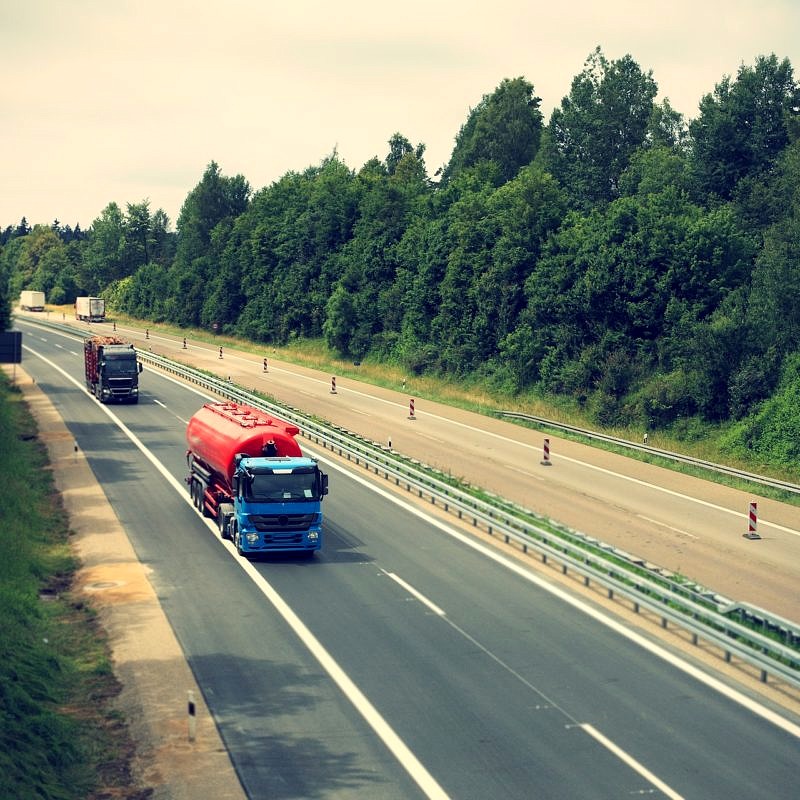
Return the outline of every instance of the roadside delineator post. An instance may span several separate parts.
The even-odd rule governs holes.
[[[267,357],[263,358],[263,373],[267,373],[268,371],[268,362]]]
[[[187,704],[188,722],[188,738],[190,742],[194,742],[196,738],[196,708],[193,690],[188,690],[188,700]]]
[[[408,419],[414,421],[416,420],[415,413],[415,400],[410,398],[409,405],[409,412]]]
[[[146,331],[145,338],[147,339],[151,338],[149,336],[149,328],[147,328]]]
[[[552,464],[550,457],[550,442],[549,438],[545,438],[543,446],[543,457],[540,463],[545,466],[551,466]]]
[[[116,324],[115,320],[112,324],[112,330],[115,331],[116,331]]]
[[[390,435],[388,438],[387,446],[389,450],[392,450],[392,440]]]
[[[182,345],[182,349],[187,349],[187,341],[185,337],[183,339]]]
[[[219,348],[219,359],[222,359],[223,357],[223,349],[221,345]]]
[[[755,540],[761,539],[761,537],[757,531],[757,502],[751,502],[749,505],[749,515],[748,530],[746,533],[742,534],[744,538]]]
[[[336,385],[336,380],[335,376],[332,376],[331,381],[331,386],[330,393],[333,394],[337,394]]]

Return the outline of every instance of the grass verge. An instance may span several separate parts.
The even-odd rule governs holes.
[[[153,792],[132,786],[130,770],[133,748],[124,720],[112,705],[120,687],[112,672],[108,645],[94,610],[70,590],[77,565],[70,549],[68,520],[49,469],[46,449],[38,438],[36,426],[19,391],[0,372],[0,610],[0,797],[64,800],[97,800],[108,797],[140,800],[151,796]]]

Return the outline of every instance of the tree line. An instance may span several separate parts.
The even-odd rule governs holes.
[[[113,309],[144,319],[217,329],[261,342],[283,344],[296,337],[321,337],[341,357],[395,362],[412,373],[431,373],[479,381],[508,394],[529,392],[569,396],[600,423],[689,428],[691,421],[738,423],[729,429],[730,442],[787,461],[799,455],[800,409],[800,92],[789,61],[769,54],[725,77],[700,100],[697,117],[688,121],[665,101],[656,103],[657,83],[629,56],[610,61],[597,47],[545,123],[533,85],[522,77],[504,80],[469,112],[447,164],[429,176],[424,147],[395,132],[384,155],[350,170],[334,152],[320,163],[254,192],[243,175],[225,176],[213,160],[183,203],[174,234],[162,209],[151,214],[148,202],[107,207],[88,230],[22,224],[0,231],[0,286],[7,286],[5,309],[22,288],[44,289],[52,303],[71,302],[77,294],[104,294]]]

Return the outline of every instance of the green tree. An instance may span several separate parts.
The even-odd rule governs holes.
[[[471,111],[467,120],[457,135],[454,149],[442,177],[444,181],[450,181],[462,171],[484,162],[493,162],[498,170],[498,181],[502,183],[512,179],[521,168],[531,163],[539,148],[542,126],[542,117],[539,107],[541,100],[533,94],[534,86],[519,76],[513,79],[504,79],[492,95],[485,95],[476,108]]]
[[[389,140],[390,151],[386,157],[385,162],[386,168],[389,175],[393,175],[397,172],[398,167],[405,159],[407,163],[411,163],[412,159],[406,159],[406,156],[413,155],[413,162],[418,165],[422,166],[424,178],[424,159],[423,159],[425,148],[424,144],[418,144],[415,149],[406,137],[399,133],[395,133]]]
[[[0,331],[5,331],[9,329],[11,325],[12,301],[9,285],[10,275],[3,258],[4,246],[0,246]]]
[[[290,335],[321,336],[327,300],[340,273],[335,264],[339,249],[350,239],[357,214],[358,189],[354,175],[334,153],[320,164],[301,173],[290,173],[256,195],[247,213],[237,222],[232,235],[233,246],[226,249],[221,258],[220,280],[228,284],[238,281],[242,291],[240,312],[236,316],[235,329],[240,333],[263,341],[286,342]],[[237,301],[228,303],[232,313]],[[224,287],[214,290],[221,297]]]
[[[800,91],[793,78],[793,70],[787,58],[780,61],[773,55],[758,57],[753,67],[741,66],[735,80],[725,75],[714,91],[701,99],[698,117],[689,124],[692,157],[691,161],[695,192],[701,201],[714,197],[727,201],[732,198],[740,182],[746,177],[763,175],[771,169],[789,141],[789,119],[800,105]]]
[[[615,61],[608,61],[598,47],[588,58],[581,73],[573,79],[570,93],[552,113],[543,145],[542,166],[556,177],[569,193],[574,204],[587,209],[596,203],[615,199],[619,192],[619,178],[628,165],[632,156],[652,132],[651,124],[657,87],[650,71],[645,74],[629,55]]]
[[[127,213],[124,224],[123,275],[131,275],[139,268],[150,261],[155,249],[151,217],[148,200],[137,204],[127,204]]]
[[[398,281],[400,243],[407,229],[419,213],[431,190],[425,177],[424,167],[418,156],[419,149],[415,152],[406,149],[390,175],[386,164],[373,160],[367,163],[357,176],[358,216],[352,230],[352,235],[329,265],[338,275],[335,285],[350,293],[356,326],[347,328],[340,325],[341,313],[333,327],[329,323],[324,330],[335,331],[337,335],[328,341],[342,354],[361,358],[370,350],[385,357],[392,351],[402,323],[402,287]],[[327,310],[338,310],[337,302]]]
[[[352,295],[343,284],[339,284],[332,292],[326,306],[325,320],[323,324],[323,331],[327,345],[342,354],[350,354],[353,349],[360,349],[360,345],[353,346],[358,326],[358,320],[356,314]]]
[[[202,322],[204,304],[208,297],[216,263],[225,246],[224,234],[231,229],[234,220],[247,210],[250,196],[250,186],[241,174],[231,178],[222,175],[218,165],[212,161],[207,168],[200,182],[188,195],[181,209],[177,223],[178,233],[175,259],[170,270],[170,287],[167,312],[170,318],[180,325],[196,325]]]
[[[11,291],[15,296],[23,289],[43,290],[48,298],[59,273],[69,264],[66,252],[66,248],[58,235],[50,226],[36,225],[29,234],[18,239],[20,246],[9,251],[9,256],[16,248],[15,261],[11,267]]]
[[[115,202],[108,204],[99,217],[93,220],[78,277],[80,294],[97,295],[112,282],[127,275],[125,258],[126,242],[126,222],[123,212]]]

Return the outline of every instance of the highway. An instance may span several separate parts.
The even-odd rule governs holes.
[[[261,356],[225,350],[221,360],[214,345],[189,341],[184,349],[181,339],[121,326],[118,332],[139,346],[234,380],[242,386],[268,392],[271,396],[380,442],[391,440],[397,450],[512,500],[539,513],[698,582],[735,601],[745,601],[792,620],[800,621],[800,508],[760,496],[757,491],[741,491],[550,435],[552,467],[541,467],[543,434],[511,423],[416,398],[415,421],[408,420],[408,403],[415,390],[413,377],[404,391],[384,389],[337,378],[335,395],[331,393],[331,375],[269,359],[268,374],[263,372]],[[758,501],[760,541],[744,540],[750,501]],[[111,323],[91,326],[93,331],[111,333]]]
[[[238,558],[189,504],[184,482],[185,422],[204,400],[196,391],[149,370],[143,374],[140,405],[102,407],[83,390],[80,341],[19,322],[24,336],[24,368],[52,399],[95,472],[142,560],[217,722],[243,784],[251,798],[432,797],[475,798],[612,798],[641,795],[676,798],[796,798],[800,728],[731,690],[720,691],[640,638],[626,634],[613,619],[505,558],[331,463],[324,550],[309,563],[285,557],[249,562]]]

